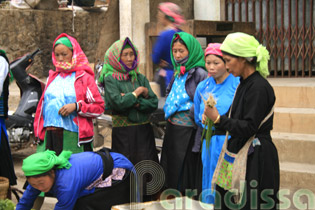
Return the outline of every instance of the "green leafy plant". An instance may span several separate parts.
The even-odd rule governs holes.
[[[11,200],[7,199],[3,200],[0,200],[0,210],[13,210],[15,209],[15,205]]]

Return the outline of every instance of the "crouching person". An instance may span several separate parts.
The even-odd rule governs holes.
[[[69,151],[64,151],[57,157],[54,151],[47,150],[43,152],[36,153],[23,160],[22,168],[29,184],[22,197],[17,205],[16,210],[30,210],[36,197],[42,192],[54,194],[58,201],[55,206],[54,210],[68,210],[72,209],[79,210],[100,210],[110,209],[114,205],[130,202],[130,174],[133,167],[132,163],[124,156],[118,153],[110,152],[104,148],[97,152],[86,152],[75,154]]]

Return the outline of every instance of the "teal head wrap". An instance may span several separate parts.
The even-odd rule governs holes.
[[[58,169],[64,168],[69,169],[71,166],[70,162],[68,161],[72,153],[71,151],[62,151],[62,153],[58,156],[56,155],[54,151],[46,150],[46,151],[33,154],[23,160],[22,170],[24,171],[25,176],[32,176],[39,175],[45,173],[49,171],[55,167]]]
[[[71,49],[73,49],[73,47],[71,41],[66,37],[62,37],[56,41],[54,47],[59,44],[63,44],[64,45]]]
[[[257,59],[257,64],[256,69],[262,76],[266,78],[269,74],[268,65],[268,61],[270,57],[269,55],[269,51],[254,38],[256,37],[246,34],[247,33],[235,32],[237,33],[232,33],[227,36],[222,44],[220,48],[221,51],[226,52],[233,55],[241,57],[248,58],[256,57]]]

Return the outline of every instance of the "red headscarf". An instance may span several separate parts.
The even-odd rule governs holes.
[[[90,66],[87,58],[76,39],[72,37],[65,33],[61,33],[55,40],[53,44],[52,56],[52,60],[57,72],[60,72],[66,74],[71,73],[75,71],[82,70],[86,72],[94,77],[94,72]],[[71,63],[67,62],[60,62],[56,61],[54,52],[54,48],[56,41],[60,39],[62,37],[67,37],[70,41],[73,47],[72,52],[73,52],[72,59]]]

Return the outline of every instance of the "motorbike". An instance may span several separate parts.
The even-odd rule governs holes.
[[[9,114],[8,118],[5,122],[7,130],[9,142],[10,142],[11,148],[15,148],[19,149],[23,147],[30,142],[31,135],[33,134],[33,129],[34,115],[36,111],[36,108],[45,87],[45,84],[33,75],[26,72],[34,62],[34,58],[39,52],[40,54],[40,49],[37,49],[33,52],[25,55],[17,59],[10,63],[10,68],[17,85],[20,90],[20,100],[18,106],[16,110],[13,114]]]

